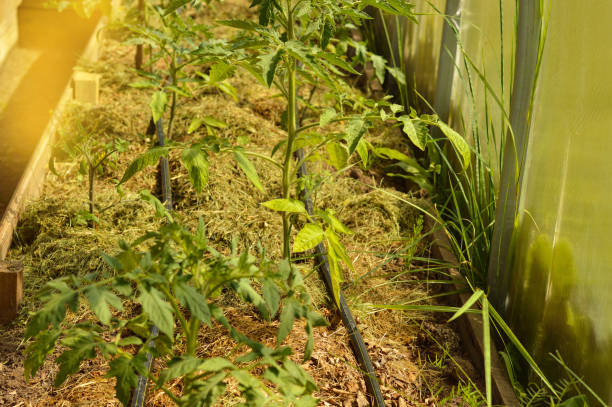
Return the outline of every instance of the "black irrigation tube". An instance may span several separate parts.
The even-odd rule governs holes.
[[[164,205],[168,211],[172,211],[172,199],[168,160],[165,156],[160,159],[161,183],[161,188],[162,198]],[[148,377],[140,375],[138,379],[137,385],[133,391],[131,407],[143,407],[146,396]],[[150,136],[152,132],[157,132],[157,146],[165,146],[165,140],[162,122],[161,117],[154,125],[152,118],[147,132]],[[146,355],[147,359],[145,366],[146,371],[150,372],[152,361],[152,354],[148,352]],[[159,334],[158,328],[153,326],[150,332],[153,339]],[[149,342],[149,347],[154,347],[153,342]]]
[[[351,347],[359,364],[363,374],[367,389],[372,397],[372,405],[376,407],[385,407],[384,401],[372,362],[362,337],[356,325],[355,321],[341,291],[337,302],[339,302],[338,311],[349,335]],[[335,297],[333,292],[331,276],[327,252],[323,244],[320,243],[316,246],[315,251],[318,262],[317,266],[320,275],[326,287],[329,297],[333,300]],[[302,199],[309,215],[313,216],[313,205],[308,188],[304,188],[302,192]],[[297,161],[301,163],[299,170],[300,177],[304,177],[308,174],[304,157],[304,153],[302,149],[296,151]]]
[[[362,337],[358,329],[353,316],[341,292],[340,294],[338,311],[349,335],[351,347],[361,368],[368,392],[372,397],[372,405],[376,407],[385,407],[384,401],[372,362]],[[315,247],[316,255],[319,261],[317,267],[326,287],[330,299],[334,298],[328,258],[325,246],[321,243]],[[162,198],[166,209],[172,210],[172,199],[168,160],[164,156],[160,160]],[[147,377],[140,375],[133,393],[131,407],[143,407],[147,391]],[[157,144],[161,146],[165,145],[162,118],[154,125],[157,135]],[[312,216],[314,212],[309,190],[305,187],[302,198],[308,213]],[[297,160],[302,163],[299,169],[299,173],[301,177],[307,176],[307,169],[304,160],[304,153],[302,149],[296,152]],[[145,364],[146,372],[150,371],[152,360],[152,354],[147,352],[147,360]],[[151,329],[151,337],[158,336],[159,330],[154,325]],[[148,346],[154,346],[152,342]],[[151,130],[153,126],[149,126]]]

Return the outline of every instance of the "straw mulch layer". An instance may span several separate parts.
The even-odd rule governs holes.
[[[57,174],[48,175],[41,198],[29,205],[17,231],[9,258],[23,262],[26,269],[26,297],[19,321],[0,330],[0,405],[15,406],[112,406],[120,404],[112,397],[114,382],[104,377],[105,361],[101,358],[83,364],[80,371],[57,390],[51,386],[57,368],[50,361],[28,385],[23,378],[23,332],[28,313],[38,307],[37,292],[48,279],[70,274],[99,271],[106,267],[100,257],[101,252],[114,253],[119,239],[129,241],[160,224],[150,207],[136,198],[140,189],[155,190],[156,180],[155,168],[146,169],[124,185],[122,197],[113,186],[125,167],[152,142],[143,135],[149,121],[149,92],[127,86],[138,78],[130,69],[134,50],[119,44],[112,32],[104,40],[99,63],[82,65],[84,69],[102,74],[100,102],[98,107],[72,105],[65,114],[59,137],[67,138],[77,130],[79,122],[107,142],[118,137],[130,142],[127,151],[113,156],[111,165],[105,166],[96,183],[99,225],[93,229],[79,222],[79,212],[86,209],[86,179],[78,174],[78,162],[61,156],[56,164]],[[320,208],[333,208],[340,219],[355,233],[343,238],[356,269],[345,274],[345,292],[372,357],[387,403],[391,406],[435,405],[436,400],[449,396],[448,405],[463,405],[463,401],[450,393],[462,378],[460,369],[477,376],[469,361],[464,358],[455,332],[440,319],[431,315],[374,310],[369,304],[400,303],[432,303],[422,300],[434,292],[423,282],[425,263],[412,257],[428,255],[419,214],[409,203],[427,204],[409,194],[392,190],[382,175],[381,161],[368,173],[357,166],[325,183],[313,197]],[[264,161],[253,159],[267,192],[257,192],[229,156],[218,155],[211,158],[210,181],[202,194],[195,194],[175,156],[171,161],[173,193],[178,218],[192,226],[201,217],[207,223],[207,232],[212,244],[222,250],[236,237],[243,248],[253,250],[261,244],[272,259],[280,256],[281,217],[260,206],[261,202],[279,196],[279,170]],[[247,149],[265,154],[285,135],[279,125],[283,106],[276,94],[240,72],[230,81],[240,94],[237,103],[225,95],[207,90],[179,105],[174,132],[177,139],[185,138],[192,116],[212,116],[229,124],[218,135],[233,141],[244,135],[250,139]],[[368,406],[365,386],[348,343],[348,336],[328,302],[315,272],[306,280],[319,311],[330,320],[330,327],[316,329],[314,356],[303,365],[318,383],[321,405]],[[266,323],[238,302],[228,299],[227,315],[234,325],[253,338],[272,345],[277,322]],[[202,355],[221,356],[235,345],[222,328],[202,328],[200,342]],[[401,149],[406,143],[397,129],[381,128],[374,130],[373,143]],[[299,325],[285,341],[295,349],[294,359],[301,363],[305,336]],[[151,389],[147,405],[168,406],[172,403],[159,391]],[[246,8],[242,1],[228,1],[219,5],[220,11]],[[320,173],[333,172],[327,164],[316,164],[310,170]],[[312,270],[310,261],[298,263],[305,275]],[[238,401],[229,394],[220,405],[232,405]]]

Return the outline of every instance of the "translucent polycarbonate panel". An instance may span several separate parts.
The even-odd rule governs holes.
[[[444,20],[445,0],[436,0],[432,1],[421,0],[414,2],[417,16],[418,24],[408,23],[407,37],[404,46],[404,56],[405,72],[409,88],[417,91],[413,95],[413,105],[423,105],[424,103],[416,93],[420,94],[428,103],[432,104],[436,85],[442,35]]]
[[[513,58],[516,40],[515,31],[516,0],[462,0],[460,9],[461,17],[459,32],[459,44],[456,56],[456,69],[453,81],[452,100],[449,121],[452,126],[466,136],[490,164],[497,180],[500,170],[499,153],[503,148],[503,144],[506,135],[510,102],[510,91],[512,83]]]
[[[441,40],[444,23],[444,12],[446,0],[416,0],[410,3],[415,4],[414,11],[416,22],[404,17],[389,15],[384,15],[382,11],[376,10],[370,10],[374,15],[375,23],[373,28],[375,47],[387,60],[389,65],[401,68],[406,77],[406,85],[391,89],[393,93],[401,97],[401,102],[406,103],[420,110],[426,110],[428,105],[432,103],[435,91]]]
[[[608,403],[612,402],[612,268],[612,156],[612,47],[596,45],[612,37],[612,3],[608,0],[591,0],[587,8],[583,2],[554,0],[550,4],[550,14],[543,57],[534,100],[525,174],[523,179],[509,290],[505,299],[506,312],[515,331],[551,378],[558,378],[564,370],[548,355],[557,351],[571,368]]]

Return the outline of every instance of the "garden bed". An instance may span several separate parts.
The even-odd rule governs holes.
[[[150,118],[150,91],[128,86],[139,79],[132,69],[135,49],[121,45],[124,33],[110,30],[104,37],[98,63],[84,63],[81,69],[102,74],[99,106],[70,105],[60,122],[59,143],[78,131],[79,122],[108,142],[119,137],[127,142],[127,150],[115,156],[112,165],[105,165],[96,185],[97,223],[92,229],[81,215],[87,206],[86,180],[79,172],[79,162],[60,154],[55,163],[56,174],[48,174],[41,198],[29,204],[17,228],[8,259],[24,263],[25,301],[18,321],[1,329],[0,360],[0,405],[120,405],[113,395],[114,380],[104,377],[106,361],[100,357],[82,364],[79,372],[56,390],[51,386],[58,368],[49,361],[28,385],[23,378],[23,333],[28,314],[40,305],[37,294],[45,281],[65,275],[101,272],[109,268],[99,254],[116,252],[118,239],[130,242],[146,231],[153,230],[162,222],[148,205],[137,197],[140,190],[156,191],[156,168],[148,168],[125,183],[119,196],[115,187],[125,167],[152,144],[146,131]],[[384,177],[385,162],[379,159],[368,172],[356,166],[325,183],[313,196],[320,206],[334,209],[338,218],[354,232],[343,239],[355,269],[345,274],[344,294],[354,313],[376,369],[387,405],[396,406],[479,404],[477,391],[470,382],[480,377],[463,352],[457,336],[444,317],[415,312],[380,311],[371,304],[433,304],[439,291],[436,284],[427,284],[427,278],[438,279],[428,265],[429,249],[421,215],[411,204],[428,205],[420,190]],[[256,189],[233,161],[219,155],[211,157],[210,178],[203,192],[197,195],[191,187],[188,174],[171,154],[170,163],[175,214],[186,226],[195,227],[200,218],[206,223],[206,235],[217,249],[229,251],[234,237],[243,248],[255,252],[261,246],[271,259],[280,259],[282,227],[279,217],[259,204],[281,194],[276,168],[264,160],[252,159],[266,192]],[[246,72],[239,72],[229,81],[237,90],[238,100],[216,91],[204,90],[178,107],[174,130],[175,140],[191,137],[187,131],[193,116],[211,116],[228,124],[217,132],[232,142],[248,140],[247,149],[265,155],[285,136],[280,126],[283,107],[275,92],[257,83]],[[302,365],[320,387],[315,393],[321,405],[368,406],[365,384],[348,343],[348,335],[330,305],[310,259],[296,261],[318,311],[329,319],[330,326],[314,329],[314,353]],[[228,296],[222,300],[230,323],[255,340],[273,345],[278,322],[264,322],[253,309]],[[201,329],[198,350],[207,357],[224,355],[236,345],[219,325]],[[406,151],[407,140],[396,127],[375,127],[371,143]],[[301,363],[306,335],[295,328],[284,342],[296,351],[290,359]],[[214,18],[248,12],[246,2],[231,0],[218,5]],[[150,389],[146,405],[161,406],[173,404],[161,390]],[[314,172],[330,170],[325,163],[313,165]],[[239,401],[228,397],[220,405],[232,405]],[[69,317],[77,320],[85,316],[77,313]]]

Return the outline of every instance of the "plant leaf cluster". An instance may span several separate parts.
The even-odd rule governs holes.
[[[313,310],[300,273],[285,260],[276,266],[264,258],[256,258],[246,252],[238,253],[235,246],[229,256],[222,255],[207,243],[202,221],[194,233],[175,222],[169,222],[157,231],[147,233],[131,244],[121,243],[121,251],[115,256],[103,256],[113,271],[105,276],[64,277],[47,283],[43,296],[44,306],[30,318],[25,337],[32,340],[26,350],[25,373],[27,379],[32,377],[55,347],[61,344],[62,352],[56,361],[60,367],[54,385],[60,386],[68,376],[77,372],[82,361],[101,355],[110,362],[107,376],[116,378],[116,395],[125,406],[140,374],[147,377],[180,406],[212,405],[225,391],[228,377],[237,380],[241,396],[246,400],[245,405],[261,405],[267,403],[282,405],[317,405],[311,393],[317,388],[312,380],[299,365],[289,360],[292,349],[281,345],[297,319],[304,320],[308,338],[304,358],[308,359],[313,348],[312,328],[326,322]],[[280,318],[276,346],[269,347],[250,338],[234,328],[216,300],[222,293],[227,296],[227,289],[252,306],[267,320]],[[235,356],[209,357],[201,354],[198,345],[198,336],[202,325],[227,331],[236,344]],[[165,362],[165,367],[154,377],[146,368],[147,352]],[[179,378],[183,379],[183,391],[178,395],[169,389],[169,384]],[[80,312],[85,308],[91,311],[90,317],[77,321],[68,314]],[[264,370],[261,378],[254,374],[253,370]],[[159,333],[151,329],[154,325],[159,329]],[[142,311],[133,313],[135,306]]]

